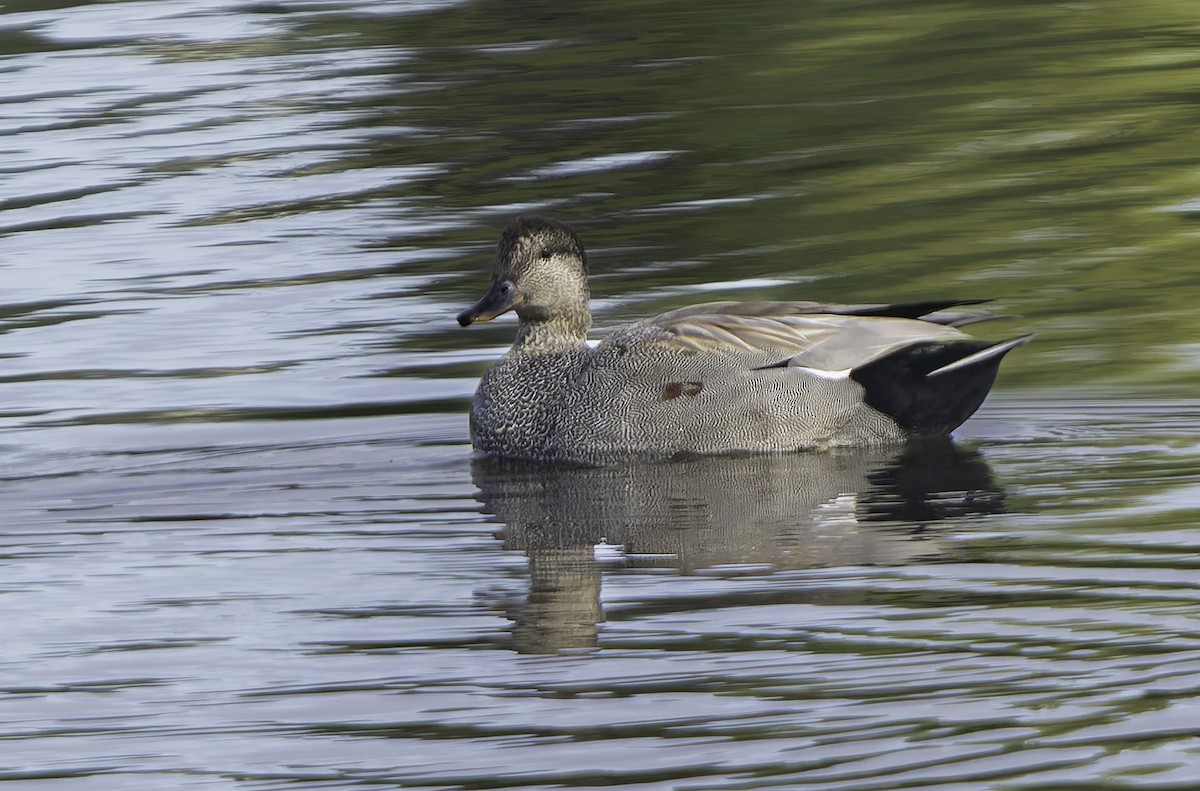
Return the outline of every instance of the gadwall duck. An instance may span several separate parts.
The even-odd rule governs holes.
[[[563,223],[528,215],[511,221],[501,235],[491,288],[479,302],[456,318],[463,327],[514,310],[520,320],[514,346],[481,379],[470,412],[472,442],[477,451],[494,456],[600,464],[635,455],[664,456],[795,451],[898,442],[913,435],[946,435],[974,413],[989,392],[1003,356],[1031,336],[995,342],[974,339],[957,328],[981,317],[937,314],[945,309],[978,302],[950,301],[895,305],[837,305],[806,302],[716,302],[685,307],[615,329],[594,346],[586,338],[591,323],[586,253],[577,233]]]

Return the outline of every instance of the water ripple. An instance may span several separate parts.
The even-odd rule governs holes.
[[[657,3],[529,8],[435,0],[12,2],[0,15],[6,81],[0,93],[7,191],[0,204],[3,455],[0,459],[0,600],[6,604],[0,700],[5,782],[90,788],[528,788],[604,786],[631,789],[1192,788],[1200,758],[1194,736],[1200,686],[1200,584],[1195,580],[1200,404],[1194,397],[1195,19],[1162,1],[1127,9],[1041,3],[1009,18],[980,3],[817,4],[763,3],[728,11]],[[498,227],[518,211],[548,211],[575,223],[588,244],[599,327],[704,299],[894,300],[986,296],[1038,341],[1006,364],[997,392],[953,443],[806,456],[567,470],[470,459],[467,407],[479,373],[512,340],[511,322],[462,332],[451,317],[485,287]]]

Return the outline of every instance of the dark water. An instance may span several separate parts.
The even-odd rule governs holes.
[[[616,788],[631,789],[1194,789],[1200,772],[1200,399],[1197,395],[1200,21],[1192,4],[805,0],[746,4],[415,2],[13,2],[0,11],[0,333],[0,614],[0,780],[20,789]],[[478,375],[512,337],[511,322],[460,331],[451,317],[480,294],[498,227],[525,209],[574,222],[590,245],[600,326],[703,299],[760,298],[854,301],[990,297],[1015,320],[979,326],[980,335],[1039,334],[1006,362],[996,393],[951,444],[806,456],[555,471],[470,460],[464,412]]]

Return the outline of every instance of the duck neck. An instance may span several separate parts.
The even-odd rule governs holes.
[[[525,355],[554,354],[575,350],[586,346],[586,335],[591,323],[590,311],[585,310],[568,314],[560,314],[545,318],[532,319],[524,318],[519,325],[517,336],[512,348],[513,353]]]

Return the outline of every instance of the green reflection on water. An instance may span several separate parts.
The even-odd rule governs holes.
[[[131,41],[128,46],[160,59],[246,59],[253,74],[274,69],[297,86],[266,103],[280,115],[336,110],[330,130],[359,133],[331,142],[328,160],[277,173],[279,178],[404,166],[424,175],[354,192],[245,206],[206,218],[206,222],[242,222],[372,204],[390,206],[414,228],[363,245],[434,248],[457,255],[408,256],[396,270],[442,276],[424,292],[448,305],[445,325],[422,328],[403,342],[432,351],[503,343],[512,336],[508,324],[463,334],[449,317],[482,289],[496,226],[519,206],[536,206],[578,224],[592,248],[596,295],[611,300],[596,316],[605,325],[705,298],[802,298],[859,301],[988,296],[1021,320],[977,328],[985,336],[1035,331],[1039,340],[1006,361],[999,387],[1121,386],[1181,391],[1193,381],[1196,217],[1200,216],[1194,136],[1197,118],[1196,18],[1190,6],[1163,0],[1122,7],[1030,3],[758,2],[731,15],[722,9],[663,2],[611,2],[579,8],[476,3],[424,13],[358,14],[334,9],[318,14],[281,14],[292,34],[208,45],[191,39]],[[343,56],[346,74],[378,77],[375,90],[309,94],[292,69],[252,57],[308,51]],[[147,163],[147,175],[236,164],[256,152]],[[471,376],[480,364],[433,360],[420,375]],[[763,277],[769,285],[688,291],[698,284],[727,283]],[[151,99],[119,105],[116,114],[158,112]],[[249,101],[215,123],[265,111]],[[313,147],[280,134],[278,154]],[[421,231],[421,218],[456,219],[442,230]],[[37,33],[30,29],[3,49],[20,52]],[[363,275],[354,267],[330,278]]]
[[[1047,386],[1079,383],[1176,389],[1192,381],[1196,231],[1200,192],[1194,131],[1200,121],[1194,41],[1200,25],[1189,4],[1160,0],[1132,5],[960,2],[757,2],[737,9],[670,2],[608,2],[577,7],[482,2],[425,13],[371,15],[334,12],[297,18],[293,37],[273,42],[286,50],[354,48],[391,61],[389,86],[346,96],[347,126],[375,133],[327,167],[435,166],[427,176],[338,201],[390,200],[403,207],[464,220],[457,229],[437,232],[438,242],[482,252],[451,265],[461,275],[430,289],[451,303],[471,299],[485,278],[483,254],[503,216],[533,205],[577,224],[593,248],[597,296],[629,298],[667,287],[764,277],[791,282],[767,288],[706,292],[705,299],[734,296],[859,301],[986,296],[1024,317],[1018,328],[1038,332],[1038,344],[1007,361],[1000,386]],[[601,321],[696,300],[695,294],[673,294],[647,305],[623,305]],[[426,271],[446,271],[440,261],[415,265]]]

